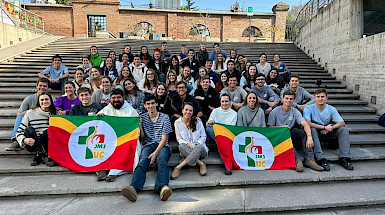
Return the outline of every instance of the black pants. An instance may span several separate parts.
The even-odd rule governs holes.
[[[64,94],[65,93],[65,89],[64,88],[65,82],[69,81],[68,80],[67,76],[66,78],[64,78],[54,83],[50,83],[50,88],[56,90],[61,90],[61,94]]]
[[[43,154],[48,156],[48,134],[46,129],[40,137],[39,137],[36,132],[34,128],[30,127],[28,127],[24,130],[24,134],[26,138],[31,138],[35,140],[35,142],[33,146],[27,145],[26,146],[27,151],[32,152],[36,152],[36,154]]]

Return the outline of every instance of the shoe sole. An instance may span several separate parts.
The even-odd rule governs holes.
[[[108,182],[112,182],[116,181],[116,178],[109,178],[107,176],[105,180]]]
[[[121,191],[122,195],[129,200],[129,201],[134,202],[138,199],[137,198],[133,192],[129,187],[123,187]]]
[[[170,189],[168,189],[164,191],[160,197],[160,200],[163,201],[167,201],[168,199],[172,194],[172,190]]]

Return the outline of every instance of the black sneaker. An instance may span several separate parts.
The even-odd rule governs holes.
[[[36,166],[42,163],[42,159],[41,156],[35,155],[33,161],[31,162],[31,166]]]
[[[49,167],[59,166],[57,165],[59,164],[55,162],[55,161],[48,157],[47,161],[44,163]]]
[[[326,159],[320,159],[322,160],[318,160],[317,162],[320,166],[324,168],[324,171],[330,171],[330,165],[329,167],[328,163]]]
[[[232,175],[232,169],[226,169],[225,171],[225,175]]]
[[[340,158],[339,161],[340,165],[346,169],[347,170],[352,170],[354,169],[350,161],[350,158]]]

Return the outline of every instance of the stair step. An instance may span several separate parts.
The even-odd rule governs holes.
[[[378,124],[374,123],[370,124],[366,123],[361,123],[359,124],[348,124],[345,126],[349,129],[350,133],[361,133],[376,132],[380,132],[385,133],[385,127],[379,126]]]

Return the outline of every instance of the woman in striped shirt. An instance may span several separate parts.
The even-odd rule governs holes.
[[[50,115],[56,114],[56,109],[53,102],[51,95],[43,93],[39,95],[37,103],[35,107],[27,111],[25,115],[22,120],[21,124],[16,133],[17,140],[21,146],[26,148],[29,152],[36,152],[33,160],[31,164],[33,166],[40,164],[44,160],[47,166],[55,166],[56,164],[53,160],[48,157],[48,136],[47,131],[49,124],[49,119]]]

